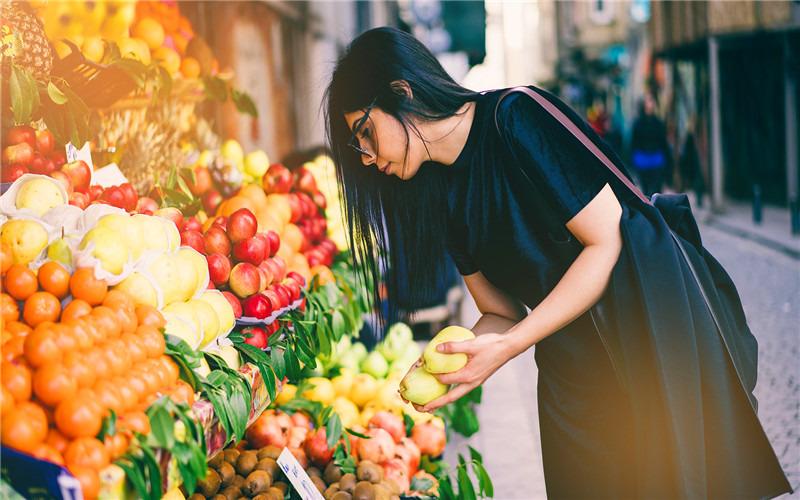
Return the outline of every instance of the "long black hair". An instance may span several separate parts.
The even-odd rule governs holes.
[[[404,309],[412,309],[430,299],[437,283],[444,278],[447,214],[446,168],[426,162],[414,177],[406,181],[363,166],[360,155],[346,145],[352,134],[343,114],[367,108],[374,101],[377,107],[403,124],[408,148],[409,129],[419,137],[418,131],[411,120],[439,120],[455,115],[464,104],[476,98],[478,94],[459,85],[450,77],[430,51],[411,35],[393,28],[383,27],[367,31],[354,39],[336,65],[327,91],[325,112],[327,139],[337,171],[340,197],[350,233],[350,246],[357,268],[364,279],[374,285],[375,299],[379,298],[379,283],[386,283],[389,311],[378,310],[380,319],[393,318],[398,308],[398,291],[403,287]],[[397,82],[405,82],[411,90],[410,97]]]

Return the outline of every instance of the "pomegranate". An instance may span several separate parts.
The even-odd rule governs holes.
[[[403,437],[400,443],[396,446],[395,457],[401,459],[407,466],[410,475],[414,475],[418,469],[421,457],[420,451],[418,447],[411,438]]]
[[[388,432],[396,443],[400,443],[401,439],[405,436],[405,428],[403,420],[398,416],[388,411],[383,410],[375,413],[369,422],[369,426],[380,428]]]
[[[384,463],[383,462],[384,479],[388,481],[393,481],[399,488],[403,492],[407,492],[410,488],[410,475],[406,465],[400,458],[393,458]]]
[[[424,423],[415,425],[412,431],[412,441],[419,447],[419,451],[423,454],[435,457],[439,456],[444,450],[446,442],[446,437],[444,429],[430,423]]]
[[[325,428],[320,428],[310,432],[304,443],[304,450],[311,461],[318,466],[323,467],[333,458],[333,449],[328,448]]]
[[[394,457],[395,453],[395,445],[394,441],[389,433],[383,429],[379,428],[372,428],[367,430],[365,434],[371,438],[358,440],[358,456],[363,460],[368,460],[380,464]]]
[[[275,417],[271,415],[261,415],[247,430],[245,436],[251,447],[258,449],[270,445],[282,448],[286,446],[287,441]]]

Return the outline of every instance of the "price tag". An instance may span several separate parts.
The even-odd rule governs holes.
[[[87,142],[79,149],[74,146],[70,141],[65,147],[65,154],[67,162],[71,162],[79,160],[83,160],[89,166],[91,171],[93,172],[94,168],[91,156],[90,144]]]
[[[103,167],[94,172],[92,178],[92,184],[101,186],[104,188],[115,186],[128,182],[127,178],[123,174],[115,163],[112,163]]]
[[[281,453],[277,461],[282,470],[303,500],[324,500],[324,499],[306,472],[286,446]]]

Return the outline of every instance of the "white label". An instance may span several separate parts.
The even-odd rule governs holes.
[[[92,180],[92,184],[101,186],[104,188],[115,186],[128,182],[127,178],[123,174],[115,163],[110,163],[110,164],[99,169],[93,173]]]
[[[303,500],[324,500],[322,496],[306,472],[286,446],[281,453],[277,461],[282,470]]]
[[[79,160],[83,160],[89,166],[92,173],[94,170],[89,142],[87,142],[79,149],[74,146],[70,141],[65,147],[65,154],[67,162],[71,162]]]

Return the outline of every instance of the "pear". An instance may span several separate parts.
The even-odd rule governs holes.
[[[194,249],[190,247],[181,247],[177,253],[179,258],[184,259],[192,265],[195,271],[194,275],[196,276],[195,285],[192,291],[192,297],[198,292],[206,289],[209,282],[209,273],[207,260],[205,256]]]
[[[194,293],[197,280],[195,268],[192,263],[187,260],[179,258],[174,254],[163,254],[157,256],[149,263],[147,270],[154,279],[163,292],[163,303],[167,305],[178,302],[182,302],[191,297]]]
[[[169,250],[170,242],[167,233],[166,225],[161,222],[163,219],[158,217],[141,214],[132,215],[132,218],[137,220],[142,230],[143,250],[153,250],[161,252]]]
[[[67,203],[65,196],[64,190],[58,185],[58,181],[49,177],[39,176],[29,180],[20,186],[16,194],[15,205],[17,209],[27,209],[33,211],[37,216],[41,216],[48,211],[53,208]]]
[[[0,239],[11,251],[13,263],[26,265],[38,257],[48,244],[48,234],[44,227],[37,221],[25,219],[16,219],[5,222],[0,230]]]
[[[158,308],[161,304],[159,302],[159,294],[154,283],[144,275],[138,272],[134,272],[117,285],[114,288],[128,293],[137,305],[143,304]]]
[[[220,322],[216,312],[212,306],[206,302],[198,300],[191,300],[187,303],[194,309],[196,316],[199,320],[202,327],[203,339],[200,346],[202,348],[209,344],[216,338],[220,331]]]
[[[467,355],[462,353],[450,354],[439,353],[436,349],[438,345],[447,342],[456,342],[474,339],[475,335],[469,330],[465,328],[457,326],[449,326],[440,331],[429,343],[425,348],[423,353],[423,357],[426,370],[431,373],[448,373],[456,371],[464,367],[467,362]]]
[[[332,401],[331,406],[336,413],[340,418],[343,426],[350,428],[359,423],[360,412],[357,406],[351,401],[345,397],[339,396]]]
[[[440,382],[430,373],[421,366],[416,368],[407,374],[400,383],[400,393],[406,400],[419,405],[424,405],[440,397],[448,392],[448,387]]]
[[[135,261],[139,259],[145,247],[143,229],[140,219],[132,217],[126,214],[114,213],[101,217],[98,221],[96,227],[104,227],[115,231],[121,235],[128,249],[131,258]]]
[[[389,366],[385,358],[378,351],[371,351],[361,363],[361,368],[362,372],[368,373],[377,379],[381,379],[385,377],[389,370]]]
[[[165,327],[165,333],[179,338],[185,341],[192,349],[196,349],[202,339],[199,329],[194,324],[189,321],[185,320],[181,317],[174,314],[164,312],[163,314],[166,321]]]
[[[235,314],[230,304],[223,294],[217,290],[205,290],[197,300],[205,302],[211,306],[216,313],[219,323],[219,330],[217,336],[227,334],[233,327],[235,323]]]
[[[225,345],[219,347],[218,355],[225,361],[229,368],[236,370],[238,370],[241,364],[239,354],[236,348],[230,345]]]
[[[199,339],[197,345],[193,346],[195,349],[203,339],[203,330],[200,318],[196,316],[194,308],[186,302],[174,302],[164,307],[162,312],[165,316],[169,314],[178,317],[191,324],[197,332]]]
[[[47,249],[47,259],[58,262],[68,268],[72,268],[72,250],[69,244],[65,238],[59,238],[50,244]]]
[[[116,231],[102,227],[95,227],[85,234],[80,244],[80,249],[85,250],[91,247],[90,254],[94,257],[98,259],[102,268],[111,274],[118,275],[122,273],[125,265],[128,261],[129,257],[129,252],[123,237]]]

